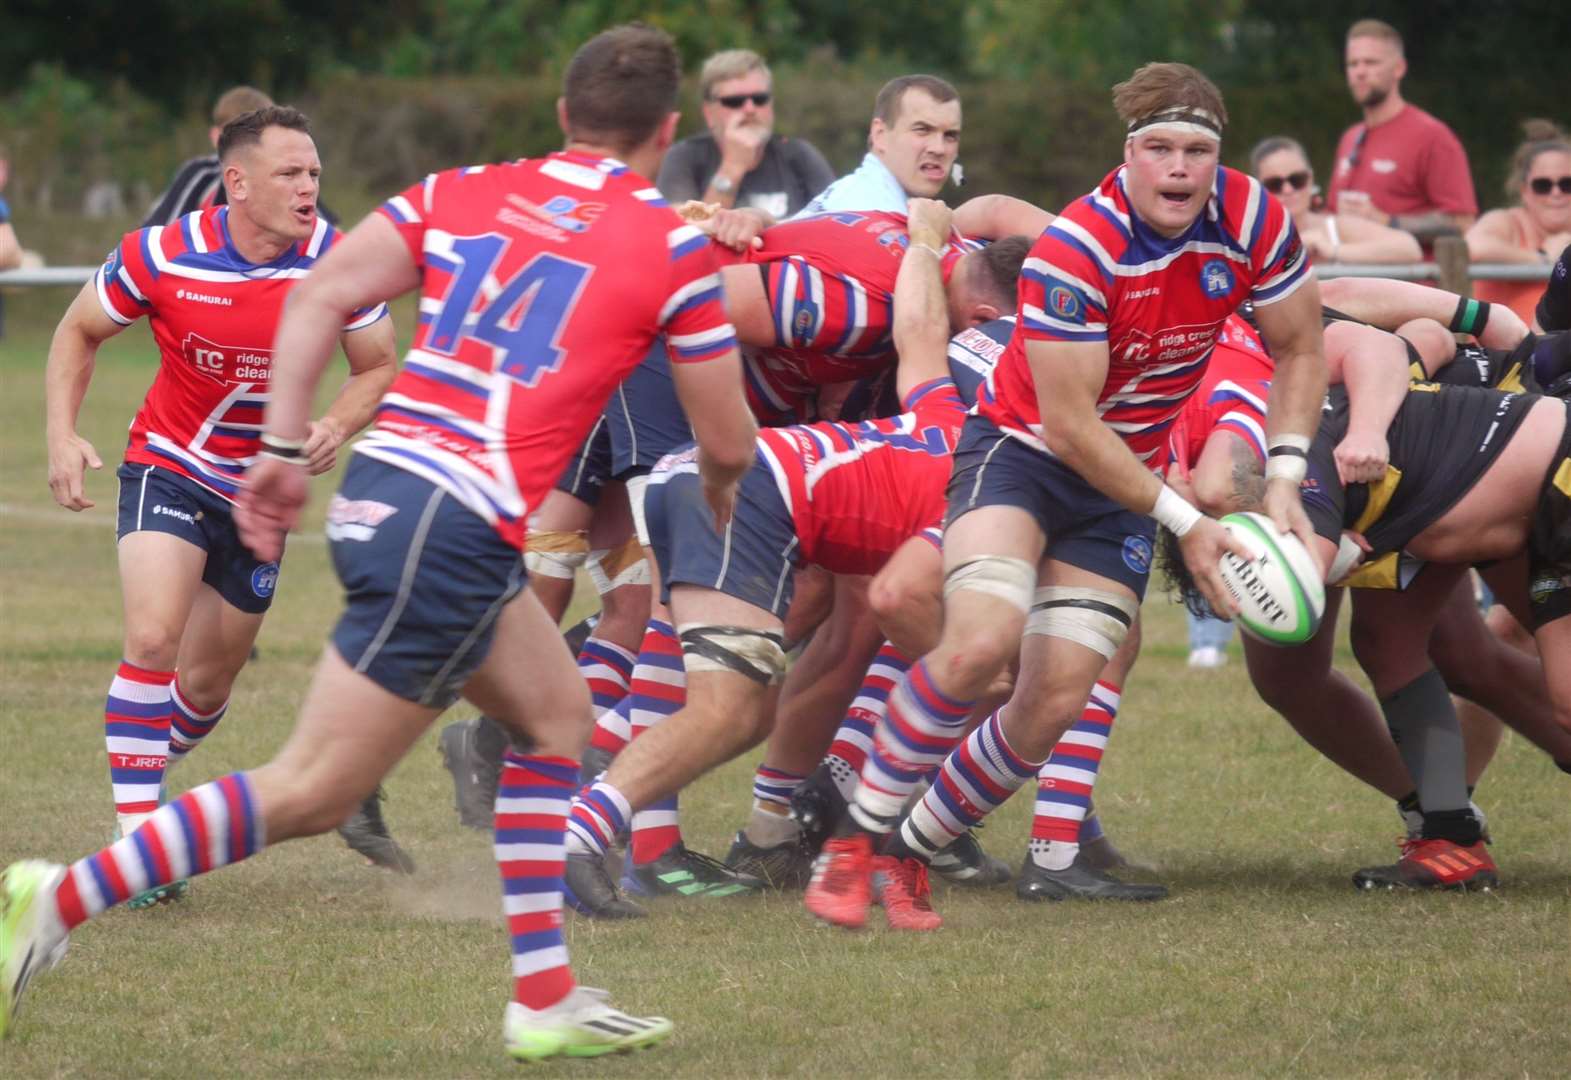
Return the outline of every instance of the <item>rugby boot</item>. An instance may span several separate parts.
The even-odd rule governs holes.
[[[622,897],[608,870],[604,857],[588,853],[568,852],[565,857],[564,876],[564,901],[576,911],[590,917],[608,919],[628,919],[645,917],[647,913],[644,908]]]
[[[15,862],[0,873],[0,1038],[8,1037],[13,1029],[22,996],[32,976],[55,967],[67,952],[68,939],[54,908],[56,890],[67,872],[66,866],[35,860]]]
[[[823,847],[847,813],[847,801],[835,782],[831,768],[827,763],[821,763],[793,792],[790,802],[790,816],[802,827],[803,841],[808,851],[816,854]]]
[[[1159,884],[1140,884],[1123,882],[1089,864],[1082,849],[1069,867],[1061,870],[1044,869],[1027,854],[1016,883],[1016,896],[1025,901],[1059,901],[1067,899],[1140,901],[1155,901],[1167,897],[1169,889]]]
[[[976,887],[991,887],[1007,883],[1012,875],[1008,863],[985,852],[975,834],[974,829],[963,832],[946,846],[933,855],[929,863],[930,869],[951,883]]]
[[[748,875],[763,881],[768,888],[785,891],[804,888],[812,873],[813,856],[800,838],[764,848],[754,844],[739,830],[725,859],[725,865],[737,873]]]
[[[1469,845],[1462,845],[1446,839],[1420,839],[1401,840],[1401,857],[1396,864],[1359,869],[1353,876],[1353,883],[1361,890],[1429,889],[1490,891],[1499,885],[1497,869],[1482,840]]]
[[[489,833],[494,827],[494,809],[507,739],[505,733],[487,717],[480,717],[454,722],[444,727],[439,738],[439,746],[444,766],[453,778],[455,806],[461,825]]]
[[[577,985],[562,1001],[544,1009],[535,1010],[515,1001],[508,1004],[504,1020],[504,1046],[513,1059],[536,1061],[556,1056],[577,1057],[594,1057],[646,1048],[666,1039],[674,1029],[671,1021],[662,1017],[634,1017],[611,1006],[605,991]]]
[[[374,865],[405,874],[414,874],[415,865],[412,859],[391,836],[381,812],[381,803],[387,796],[380,785],[346,821],[335,829],[348,847],[368,859]]]
[[[847,928],[858,929],[864,926],[871,901],[872,838],[863,831],[850,836],[828,840],[815,861],[812,875],[804,895],[804,905],[810,913],[827,922]]]
[[[588,745],[583,752],[580,765],[580,783],[584,786],[591,786],[607,770],[615,757],[615,753],[605,748]]]
[[[684,843],[678,842],[654,860],[643,864],[625,863],[621,883],[624,890],[633,895],[649,897],[663,895],[716,898],[754,893],[766,887],[763,880],[750,874],[743,874],[708,856],[687,849]]]
[[[942,924],[942,918],[932,907],[927,864],[916,858],[901,858],[891,855],[879,855],[872,858],[871,891],[878,904],[884,909],[889,928],[896,930],[925,931],[937,930]]]

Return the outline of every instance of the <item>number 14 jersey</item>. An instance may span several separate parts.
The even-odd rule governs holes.
[[[358,452],[416,473],[444,489],[496,528],[505,541],[522,548],[528,515],[538,507],[624,377],[640,362],[657,333],[666,333],[673,363],[705,362],[725,356],[735,347],[709,239],[680,220],[645,178],[613,159],[566,152],[507,164],[456,169],[429,176],[379,208],[398,230],[423,274],[416,334],[402,369],[379,408],[374,429],[357,447]]]

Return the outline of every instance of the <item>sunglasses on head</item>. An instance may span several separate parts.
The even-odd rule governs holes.
[[[1553,189],[1557,187],[1562,194],[1571,194],[1571,176],[1562,176],[1557,179],[1546,177],[1537,177],[1529,181],[1529,186],[1533,193],[1541,196],[1550,194]]]
[[[746,94],[735,94],[716,97],[711,99],[728,109],[739,109],[750,100],[754,106],[760,108],[768,104],[772,96],[769,91]]]
[[[1311,175],[1309,171],[1304,170],[1294,172],[1285,176],[1277,176],[1263,179],[1262,184],[1271,194],[1276,195],[1280,194],[1285,186],[1297,191],[1306,188],[1311,181]]]

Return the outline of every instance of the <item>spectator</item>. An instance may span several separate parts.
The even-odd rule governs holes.
[[[188,213],[225,202],[221,168],[216,152],[188,160],[177,171],[169,186],[153,205],[140,227],[169,224]],[[209,132],[210,142],[216,150],[219,135],[226,124],[240,115],[275,104],[267,94],[250,86],[237,86],[227,91],[218,98],[213,107]]]
[[[1465,231],[1477,216],[1477,203],[1465,153],[1455,134],[1441,121],[1403,99],[1399,86],[1407,70],[1401,35],[1391,26],[1374,18],[1356,21],[1348,31],[1345,59],[1347,77],[1352,96],[1363,111],[1363,121],[1345,130],[1338,144],[1328,199],[1330,209],[1339,214],[1360,216],[1410,232],[1426,245],[1437,236]]]
[[[8,155],[5,147],[0,144],[0,270],[14,269],[22,264],[22,250],[10,221],[10,210],[3,194],[8,178],[9,166]]]
[[[670,202],[696,199],[726,207],[754,207],[778,219],[795,213],[834,179],[834,173],[820,152],[804,139],[790,139],[773,132],[772,76],[762,57],[750,50],[738,49],[717,53],[704,62],[700,77],[706,132],[687,137],[671,148],[660,170],[657,186]]]
[[[1333,263],[1392,263],[1415,262],[1422,258],[1421,246],[1411,234],[1359,216],[1321,212],[1313,209],[1314,173],[1301,144],[1286,136],[1271,136],[1258,143],[1250,153],[1250,168],[1270,194],[1277,196],[1292,217],[1305,247],[1315,261]]]
[[[1571,242],[1571,138],[1551,121],[1536,119],[1523,123],[1525,139],[1516,150],[1505,186],[1506,194],[1516,204],[1488,212],[1465,234],[1472,260],[1482,262],[1523,263],[1551,263]],[[1528,324],[1533,322],[1536,303],[1546,288],[1543,281],[1513,282],[1478,280],[1473,288],[1476,299],[1507,305]]]

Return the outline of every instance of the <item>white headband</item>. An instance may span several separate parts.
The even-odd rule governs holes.
[[[1133,138],[1155,128],[1162,128],[1186,134],[1202,135],[1220,142],[1222,130],[1221,122],[1212,112],[1195,107],[1180,106],[1167,109],[1132,121],[1129,126],[1127,137]]]

